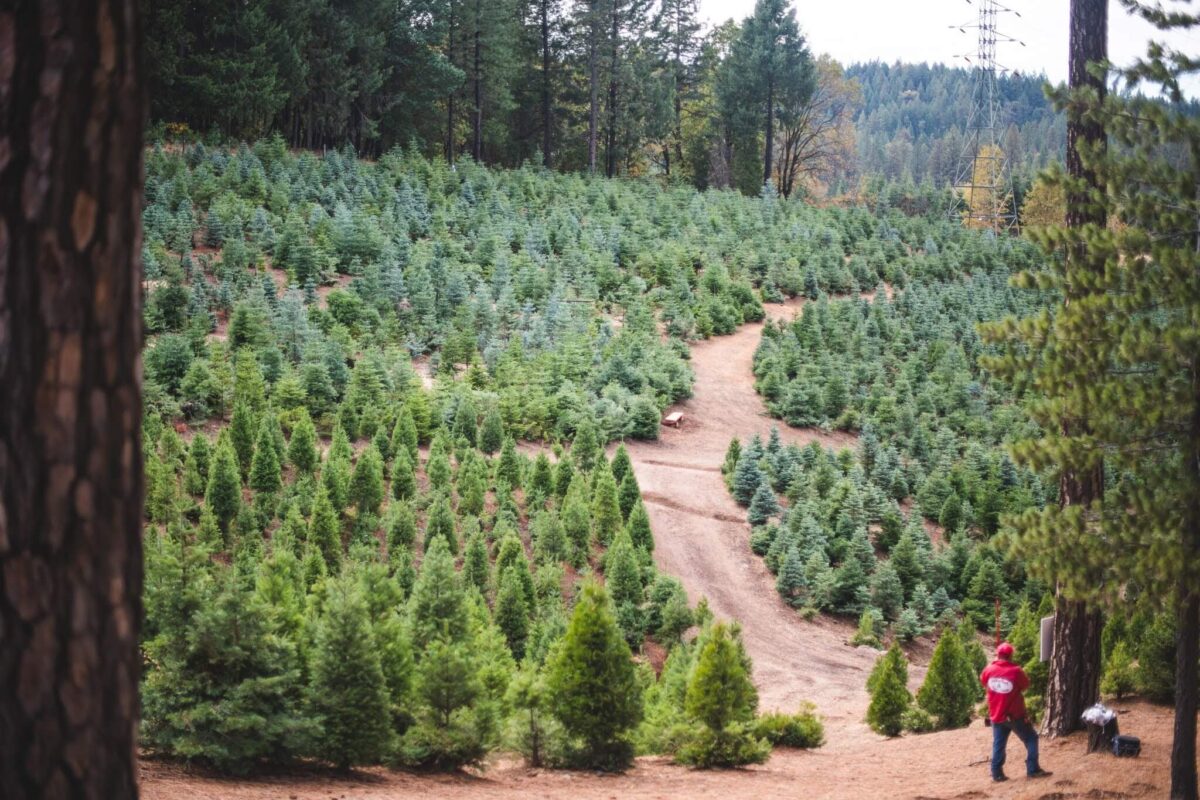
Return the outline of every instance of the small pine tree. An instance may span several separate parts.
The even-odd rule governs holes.
[[[498,464],[496,468],[496,483],[502,483],[512,490],[516,490],[522,488],[520,463],[517,456],[514,440],[510,436],[503,441]]]
[[[526,661],[510,682],[505,697],[506,704],[513,710],[511,738],[516,749],[526,757],[529,766],[535,768],[543,766],[549,733],[547,726],[548,703],[544,677],[538,669],[537,664]]]
[[[904,595],[903,586],[895,570],[890,563],[885,561],[879,565],[872,576],[870,589],[872,605],[880,610],[886,620],[893,621],[898,618],[903,607]]]
[[[568,494],[563,506],[560,517],[570,546],[570,561],[577,566],[583,566],[590,552],[590,540],[591,522],[586,504],[580,493]]]
[[[740,454],[736,469],[733,474],[731,489],[736,501],[743,506],[748,506],[751,502],[765,478],[752,451],[746,450]]]
[[[895,624],[894,629],[897,637],[902,641],[908,642],[923,634],[926,630],[924,623],[916,610],[912,607],[906,607],[901,613]]]
[[[851,644],[856,647],[864,646],[874,648],[880,648],[880,636],[883,630],[883,621],[882,614],[878,609],[869,607],[863,610],[855,633],[851,639]]]
[[[969,722],[975,693],[975,681],[959,636],[951,627],[942,632],[933,654],[925,680],[918,693],[917,700],[920,707],[936,718],[940,729],[965,727]]]
[[[503,633],[514,658],[519,660],[524,657],[526,639],[529,633],[529,618],[522,585],[516,567],[508,567],[501,578],[494,609],[494,622]]]
[[[211,458],[210,444],[207,436],[202,433],[198,433],[194,436],[184,464],[183,483],[184,492],[192,496],[198,496],[204,494],[206,489]]]
[[[889,560],[903,588],[905,599],[910,599],[916,586],[926,579],[926,566],[910,528],[906,528],[891,551]]]
[[[349,499],[349,489],[352,473],[352,466],[349,457],[336,456],[331,447],[330,456],[322,469],[321,482],[327,490],[330,502],[339,514],[346,509]]]
[[[628,533],[623,532],[617,536],[612,546],[606,554],[606,586],[615,605],[620,606],[626,603],[640,605],[643,600],[643,587],[640,566]]]
[[[478,434],[478,414],[472,395],[468,392],[462,395],[455,411],[454,422],[452,428],[452,433],[455,440],[460,438],[465,439],[470,446],[474,447],[476,443]]]
[[[602,456],[602,452],[599,434],[593,421],[586,417],[578,427],[571,448],[571,456],[575,463],[576,468],[586,472],[591,470]]]
[[[483,512],[486,492],[483,479],[476,471],[472,470],[461,474],[457,486],[459,497],[459,504],[458,511],[462,514],[468,516],[477,516]]]
[[[288,444],[287,457],[289,462],[299,473],[306,474],[314,473],[319,463],[319,454],[317,448],[317,440],[315,427],[307,411],[302,408],[292,430],[291,438]]]
[[[206,508],[201,511],[199,523],[196,534],[197,543],[202,545],[207,549],[213,552],[220,550],[222,546],[222,534],[217,519],[210,509]]]
[[[294,643],[272,631],[271,610],[225,566],[213,576],[207,550],[177,553],[170,585],[156,587],[154,583],[162,578],[151,547],[147,551],[148,629],[158,633],[142,645],[148,657],[142,684],[142,742],[163,753],[206,763],[226,772],[243,773],[265,760],[283,762],[301,755],[304,744],[318,732],[299,706],[301,686],[299,664]],[[170,617],[154,619],[160,604],[155,598],[156,589],[169,591],[172,610]]]
[[[478,761],[487,752],[480,719],[473,706],[481,694],[479,670],[466,643],[434,639],[427,646],[418,665],[416,677],[417,723],[406,732],[401,747],[402,760],[412,766],[430,769],[452,770]]]
[[[632,463],[624,443],[621,443],[618,447],[610,464],[610,469],[615,479],[619,485],[622,484],[627,474],[632,472]]]
[[[625,473],[623,478],[617,478],[614,472],[614,479],[619,481],[618,496],[619,506],[623,520],[628,520],[634,505],[639,501],[641,496],[639,486],[633,472],[630,468]]]
[[[490,456],[501,449],[505,436],[503,421],[498,408],[492,408],[485,416],[479,432],[479,449]]]
[[[452,473],[449,458],[441,449],[432,449],[426,464],[426,472],[431,490],[439,492],[449,491]]]
[[[553,468],[548,458],[544,452],[539,452],[535,460],[529,481],[528,491],[531,498],[536,498],[536,502],[543,502],[554,494],[554,481]]]
[[[414,498],[417,491],[417,487],[414,464],[406,448],[401,448],[396,454],[393,460],[391,477],[392,483],[392,496],[398,500],[410,500]]]
[[[639,498],[633,507],[629,515],[626,528],[633,546],[646,553],[652,553],[654,549],[654,541],[649,518],[643,502]]]
[[[236,454],[228,437],[220,437],[209,473],[208,485],[206,490],[205,501],[223,531],[228,531],[229,524],[235,517],[241,505],[241,483]]]
[[[608,770],[624,770],[634,756],[629,735],[642,717],[641,691],[628,646],[616,624],[604,589],[590,580],[584,585],[563,638],[547,662],[546,683],[553,712],[571,738],[583,745],[577,748],[574,759],[580,766]]]
[[[442,539],[446,544],[448,549],[452,554],[458,552],[458,543],[456,530],[455,517],[448,498],[444,495],[440,495],[435,501],[429,513],[426,525],[424,547],[427,551],[435,539]]]
[[[569,544],[562,524],[556,512],[539,511],[534,516],[530,526],[531,536],[536,557],[539,563],[555,564],[565,559],[568,555]]]
[[[357,582],[348,578],[336,580],[326,595],[322,613],[315,628],[308,702],[311,713],[321,727],[320,745],[315,755],[329,760],[344,771],[353,765],[379,763],[391,749],[393,737],[388,689],[368,614],[367,606]]]
[[[805,576],[803,559],[794,545],[789,547],[777,576],[776,583],[776,590],[790,606],[797,607],[802,603],[807,583]]]
[[[912,697],[907,688],[907,662],[903,652],[895,642],[887,653],[878,659],[868,681],[868,690],[871,698],[866,719],[871,729],[888,737],[898,736],[902,732],[904,715],[912,703]]]
[[[384,495],[383,468],[383,459],[377,448],[372,444],[367,447],[360,456],[354,470],[349,489],[349,501],[357,507],[360,516],[368,514],[378,514]]]
[[[748,512],[748,520],[753,527],[765,525],[771,517],[777,516],[781,510],[774,493],[767,481],[763,480],[758,486],[751,500]]]
[[[732,723],[752,720],[759,698],[749,676],[747,659],[739,644],[736,636],[725,623],[717,622],[702,636],[695,664],[687,688],[685,706],[687,713],[715,732],[723,731]]]
[[[623,520],[620,509],[617,487],[611,472],[605,464],[597,468],[591,507],[592,528],[594,537],[600,544],[607,546],[622,528]]]
[[[756,737],[748,725],[753,719],[758,697],[749,675],[748,660],[733,631],[723,623],[715,623],[700,639],[695,663],[687,684],[684,707],[687,714],[703,726],[703,731],[682,747],[677,755],[681,761],[699,766],[735,766],[750,763],[762,763],[770,754],[770,745]]]
[[[332,504],[324,484],[318,486],[317,492],[310,521],[308,540],[317,550],[323,558],[327,571],[335,573],[341,562],[342,544],[339,517]]]
[[[741,442],[736,437],[731,440],[726,452],[724,460],[721,467],[721,472],[725,479],[728,485],[731,485],[732,478],[739,461],[741,454]]]
[[[416,536],[416,520],[411,506],[406,502],[401,501],[390,504],[387,517],[387,543],[389,558],[394,551],[405,550],[411,550],[415,542]]]
[[[236,403],[230,423],[230,437],[237,459],[240,475],[246,476],[250,470],[255,448],[255,432],[257,427],[254,412],[247,403]]]
[[[444,538],[438,536],[426,551],[409,602],[410,623],[414,650],[420,651],[434,640],[462,642],[468,631],[468,618],[465,594],[454,566],[454,559]]]
[[[572,459],[568,458],[560,458],[555,467],[554,486],[554,493],[560,498],[565,498],[574,477],[574,468]]]
[[[1125,641],[1118,641],[1108,658],[1100,686],[1101,691],[1106,695],[1113,696],[1119,700],[1136,690],[1135,671],[1133,658]]]
[[[249,479],[249,487],[257,493],[273,494],[282,487],[282,482],[280,466],[269,426],[264,423],[260,430],[252,461]]]
[[[482,533],[477,532],[469,537],[465,551],[461,577],[466,586],[476,588],[481,596],[486,594],[490,581],[490,571],[488,557],[487,545]]]
[[[145,461],[146,487],[146,511],[151,520],[160,524],[168,522],[175,515],[178,499],[177,482],[174,472],[156,456],[152,454]]]
[[[402,449],[408,452],[410,463],[415,463],[418,457],[418,434],[410,408],[406,405],[401,407],[391,434],[390,449],[394,457]]]

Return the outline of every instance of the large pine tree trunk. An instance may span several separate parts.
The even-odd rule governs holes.
[[[474,105],[472,119],[473,132],[472,141],[472,157],[478,163],[482,163],[482,71],[483,67],[482,60],[482,0],[475,0],[475,23],[473,47],[473,73]]]
[[[1054,630],[1054,647],[1047,692],[1047,728],[1052,736],[1067,734],[1083,726],[1079,715],[1099,698],[1101,616],[1083,604],[1058,597]],[[1069,84],[1073,88],[1088,86],[1103,94],[1104,83],[1087,72],[1087,64],[1107,59],[1107,0],[1070,0]],[[1085,178],[1094,186],[1096,176],[1084,170],[1080,157],[1081,142],[1104,142],[1104,127],[1085,123],[1075,114],[1068,114],[1067,169],[1073,177]],[[1060,478],[1060,504],[1064,506],[1077,504],[1086,505],[1099,498],[1103,491],[1102,472],[1098,469],[1083,476],[1067,469]],[[1090,223],[1104,224],[1104,214],[1084,197],[1071,192],[1067,199],[1067,224],[1074,228]],[[1086,421],[1079,420],[1063,426],[1065,435],[1086,426]]]
[[[767,91],[767,110],[765,130],[764,175],[763,180],[764,184],[770,181],[773,169],[774,104],[774,75],[770,74],[768,78]]]
[[[609,75],[606,142],[606,177],[613,178],[616,173],[617,155],[616,151],[618,112],[618,78],[620,41],[619,36],[619,6],[617,0],[613,0],[611,7],[611,31]]]
[[[1064,735],[1082,727],[1081,714],[1099,699],[1100,661],[1102,623],[1100,614],[1086,607],[1083,603],[1070,601],[1061,597],[1057,600],[1053,636],[1054,644],[1046,696],[1046,727],[1051,736]]]
[[[541,87],[542,135],[543,163],[547,169],[552,168],[551,72],[550,30],[549,13],[549,0],[540,0],[541,46],[542,64]]]
[[[1198,658],[1200,658],[1200,595],[1195,586],[1186,582],[1178,588],[1180,593],[1176,637],[1176,664],[1174,733],[1171,757],[1171,800],[1197,800],[1198,794],[1196,760]],[[1195,531],[1190,534],[1195,540]]]
[[[599,0],[589,0],[588,55],[589,81],[588,157],[588,168],[589,174],[594,174],[596,169],[597,150],[598,114],[598,90]]]
[[[456,111],[456,92],[452,90],[447,97],[447,127],[445,145],[445,157],[448,163],[453,165],[455,158],[455,150],[454,131]],[[449,12],[447,28],[448,35],[447,54],[451,64],[455,63],[455,37],[456,9],[455,0],[451,0],[449,7]]]
[[[1103,98],[1106,88],[1103,80],[1099,80],[1087,72],[1087,64],[1107,60],[1107,0],[1071,0],[1070,10],[1069,85],[1072,89],[1089,86]],[[1095,175],[1083,167],[1080,154],[1080,143],[1103,143],[1105,139],[1103,124],[1081,120],[1076,114],[1068,114],[1066,164],[1069,175],[1074,178],[1084,178],[1094,187],[1096,180]],[[1080,227],[1088,223],[1105,224],[1104,211],[1080,196],[1068,196],[1067,201],[1067,226]]]
[[[138,702],[141,554],[140,247],[141,164],[144,106],[139,71],[137,0],[79,0],[73,3],[9,3],[0,12],[0,797],[10,800],[73,798],[119,799],[137,797],[135,743]]]
[[[683,165],[682,140],[682,102],[681,95],[685,78],[682,41],[684,34],[682,3],[677,3],[675,7],[676,18],[675,23],[675,84],[673,126],[673,136],[676,161],[677,165]]]

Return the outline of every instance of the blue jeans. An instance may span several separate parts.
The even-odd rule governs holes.
[[[1002,723],[992,722],[993,738],[993,748],[991,760],[991,770],[993,779],[1003,775],[1003,769],[1006,759],[1006,748],[1010,733],[1015,733],[1025,746],[1027,753],[1026,764],[1027,774],[1031,775],[1039,770],[1038,753],[1038,735],[1026,718]]]

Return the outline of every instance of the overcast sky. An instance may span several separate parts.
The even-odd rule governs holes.
[[[976,49],[976,31],[969,29],[964,34],[956,27],[975,20],[978,6],[963,0],[793,0],[797,18],[814,54],[827,53],[844,64],[869,60],[943,63],[967,66],[960,56]],[[1000,31],[1026,43],[998,45],[998,61],[1006,67],[1026,73],[1043,73],[1054,82],[1066,80],[1069,0],[1007,0],[1004,4],[1022,15],[1002,14],[998,24]],[[1144,53],[1148,37],[1163,38],[1149,25],[1128,15],[1115,0],[1111,0],[1109,14],[1109,54],[1118,65]],[[710,23],[719,23],[730,18],[740,20],[751,13],[755,0],[699,0],[701,16]],[[1173,34],[1171,44],[1194,54],[1200,52],[1200,33]]]

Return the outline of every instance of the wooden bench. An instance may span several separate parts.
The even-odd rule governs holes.
[[[682,422],[684,416],[683,412],[675,411],[665,417],[662,422],[663,425],[679,428]]]

